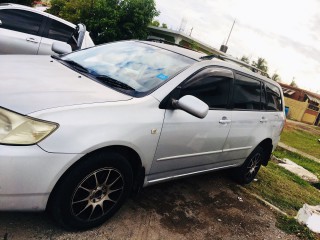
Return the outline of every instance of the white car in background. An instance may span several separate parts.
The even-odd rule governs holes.
[[[55,53],[51,50],[53,42],[68,43],[72,48],[72,50],[82,49],[95,46],[84,25],[82,24],[75,25],[69,22],[45,12],[26,6],[15,4],[5,3],[0,5],[0,54],[10,54],[51,55]]]

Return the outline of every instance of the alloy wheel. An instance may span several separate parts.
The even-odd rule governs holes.
[[[247,167],[247,170],[245,176],[247,179],[251,179],[254,178],[258,171],[260,167],[261,163],[261,155],[262,154],[258,153],[251,158],[249,163]]]
[[[117,170],[113,168],[101,168],[87,175],[80,183],[75,190],[72,196],[71,201],[71,210],[73,215],[77,218],[82,221],[88,222],[96,220],[106,215],[116,204],[120,198],[123,192],[124,188],[124,180],[122,174]]]

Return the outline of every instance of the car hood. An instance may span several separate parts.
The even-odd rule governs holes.
[[[132,97],[121,93],[94,81],[74,71],[48,56],[5,55],[0,57],[0,106],[23,114],[27,114],[44,109],[81,104],[109,102],[132,100]]]

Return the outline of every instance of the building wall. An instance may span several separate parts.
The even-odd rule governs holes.
[[[316,111],[311,109],[306,109],[305,113],[312,115],[316,117],[317,117],[319,112]]]
[[[295,120],[300,121],[301,121],[306,110],[308,105],[308,102],[301,102],[290,98],[284,97],[285,105],[287,107],[289,107],[289,112],[288,117]]]
[[[316,120],[317,116],[314,115],[309,113],[305,113],[303,116],[302,120],[301,121],[305,123],[314,124],[315,120]]]
[[[316,110],[306,109],[305,114],[304,114],[302,119],[301,121],[306,123],[313,124],[314,124],[316,120],[319,113],[320,112],[314,111]]]
[[[151,32],[150,30],[152,36],[154,36],[165,39],[165,40],[170,42],[175,43],[175,38],[172,36],[170,36],[154,31]]]

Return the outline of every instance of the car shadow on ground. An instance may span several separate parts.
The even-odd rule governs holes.
[[[258,239],[264,239],[266,229],[272,240],[273,236],[279,236],[278,229],[274,227],[275,219],[274,214],[251,197],[245,194],[228,176],[228,172],[220,171],[159,184],[145,188],[135,197],[129,199],[120,211],[109,221],[98,228],[84,232],[69,232],[61,228],[45,213],[0,212],[0,239],[52,239],[57,238],[62,239],[66,238],[71,239],[87,238],[98,239],[222,239],[243,239],[238,236],[249,236]]]
[[[177,200],[186,200],[184,195],[190,195],[189,198],[193,195],[202,195],[201,189],[201,185],[206,185],[209,179],[211,181],[215,181],[232,183],[228,178],[228,172],[224,171],[209,173],[203,175],[199,175],[167,182],[160,183],[143,189],[141,191],[137,196],[130,198],[128,202],[130,205],[135,204],[139,207],[148,210],[159,212],[161,214],[165,214],[166,211],[174,207],[171,205]],[[43,231],[49,230],[60,231],[65,231],[54,222],[46,212],[8,212],[4,211],[0,213],[0,233],[2,233],[5,228],[9,229],[13,226],[19,226],[19,228],[35,229],[36,228]]]

